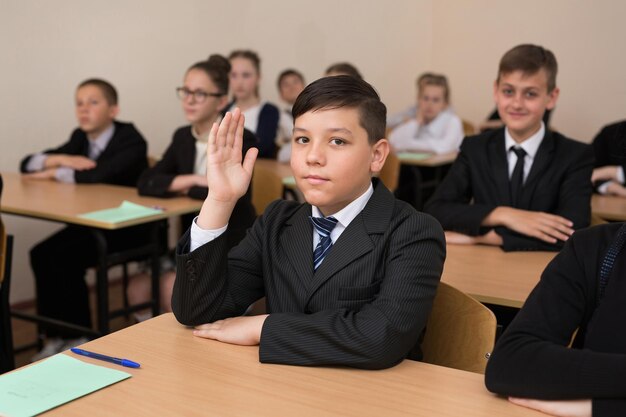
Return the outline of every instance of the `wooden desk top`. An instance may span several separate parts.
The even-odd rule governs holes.
[[[489,393],[484,387],[482,375],[407,360],[389,370],[375,371],[321,367],[304,367],[262,364],[258,360],[258,347],[243,347],[193,337],[190,330],[177,323],[172,314],[167,314],[106,336],[83,345],[85,349],[138,361],[141,369],[122,368],[112,364],[66,353],[81,360],[131,373],[133,377],[49,411],[45,416],[152,416],[156,415],[197,416],[348,416],[352,417],[409,416],[477,417],[490,416],[546,416],[540,413],[514,405]]]
[[[538,282],[543,271],[549,262],[556,256],[556,252],[505,252],[497,247],[478,245],[447,245],[447,254],[442,277],[442,281],[454,286],[482,302],[512,307],[520,308],[532,290]]]
[[[610,221],[626,221],[626,198],[614,196],[598,195],[594,194],[591,201],[592,213],[603,219]]]
[[[403,153],[398,153],[398,158],[401,164],[407,165],[427,167],[437,167],[445,165],[452,164],[455,160],[459,152],[455,151],[450,153],[440,154],[434,154],[427,158],[423,159],[417,159],[407,158],[403,157]]]
[[[0,209],[4,213],[105,229],[116,229],[167,218],[172,216],[199,211],[203,201],[182,197],[164,199],[139,196],[136,188],[101,184],[66,184],[53,181],[26,180],[18,173],[2,172],[4,187]],[[157,215],[116,223],[112,223],[80,218],[80,214],[119,206],[125,200],[147,206],[166,209]]]

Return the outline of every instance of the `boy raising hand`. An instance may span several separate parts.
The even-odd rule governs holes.
[[[294,123],[291,165],[298,186],[307,203],[280,200],[271,204],[253,226],[240,244],[227,253],[228,218],[237,198],[244,193],[252,174],[256,151],[250,150],[241,162],[243,119],[238,111],[225,116],[219,128],[213,126],[207,154],[207,173],[210,191],[199,216],[179,243],[177,250],[177,275],[172,302],[174,314],[181,323],[196,327],[194,335],[236,344],[259,344],[260,362],[300,365],[342,365],[372,369],[390,367],[406,358],[421,359],[419,340],[427,320],[442,270],[445,252],[442,230],[435,220],[398,200],[373,175],[381,170],[389,151],[388,141],[384,138],[386,109],[373,88],[365,82],[348,76],[322,78],[305,88],[293,107]],[[265,295],[268,315],[240,317],[249,305]]]

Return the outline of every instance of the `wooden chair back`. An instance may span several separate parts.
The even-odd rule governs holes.
[[[274,200],[282,198],[283,194],[283,186],[282,179],[279,174],[278,174],[267,167],[260,164],[255,164],[252,182],[252,202],[258,215],[262,214],[267,206]]]
[[[382,169],[379,174],[379,177],[385,185],[389,190],[394,191],[397,187],[399,178],[400,166],[400,162],[395,152],[391,151],[388,156]]]
[[[432,311],[428,321],[422,347],[424,355],[423,362],[479,373],[484,373],[488,357],[494,347],[497,322],[494,313],[472,297],[453,287],[442,282],[439,286],[434,302]]]
[[[475,126],[470,122],[464,119],[462,119],[462,123],[464,135],[466,136],[470,136],[475,134],[476,132]]]

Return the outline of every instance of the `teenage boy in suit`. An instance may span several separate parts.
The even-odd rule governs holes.
[[[626,154],[625,150],[626,132],[626,121],[620,121],[603,127],[593,140],[593,147],[595,155],[595,166],[592,176],[592,182],[598,193],[626,197],[626,178],[625,174],[626,170]]]
[[[593,164],[593,153],[591,147],[546,129],[542,119],[545,111],[554,108],[560,92],[556,85],[557,63],[552,52],[536,45],[519,45],[507,52],[500,61],[498,77],[494,84],[494,96],[498,111],[506,127],[464,139],[460,154],[442,183],[424,209],[436,217],[446,231],[447,243],[499,245],[506,251],[523,250],[558,250],[575,230],[588,226],[590,221],[591,175]]]
[[[372,369],[391,367],[406,358],[421,359],[420,336],[426,323],[442,270],[445,253],[443,231],[435,220],[398,200],[373,175],[381,170],[389,151],[388,141],[384,139],[386,108],[373,88],[364,81],[346,75],[319,79],[305,88],[296,101],[293,111],[295,121],[291,165],[298,186],[307,201],[303,204],[282,200],[272,203],[255,223],[241,243],[227,253],[228,219],[236,201],[247,190],[257,152],[254,147],[241,159],[243,120],[238,110],[226,115],[219,127],[214,124],[209,139],[207,162],[208,196],[197,219],[179,243],[177,250],[177,274],[172,302],[174,314],[181,323],[195,327],[193,335],[241,345],[259,345],[260,362],[300,365],[341,365]],[[241,316],[248,306],[266,296],[267,315]]]
[[[111,84],[101,79],[88,79],[78,86],[75,99],[76,114],[79,126],[72,134],[68,142],[57,148],[25,157],[19,165],[26,179],[53,180],[69,183],[103,183],[130,186],[134,186],[143,170],[147,167],[147,142],[132,124],[115,121],[119,110],[117,92]],[[84,278],[86,269],[95,265],[97,254],[96,242],[90,231],[83,228],[68,226],[36,245],[30,252],[30,259],[36,282],[38,314],[85,327],[91,327],[91,320],[87,288]],[[117,250],[137,246],[145,241],[147,232],[144,225],[104,233],[109,250]],[[45,348],[32,359],[37,360],[84,342],[84,338],[76,338],[76,334],[51,328],[43,329],[48,337]]]

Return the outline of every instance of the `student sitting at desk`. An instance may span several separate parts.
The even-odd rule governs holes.
[[[32,179],[53,180],[70,183],[103,183],[128,186],[135,186],[139,175],[147,166],[146,141],[132,124],[115,121],[119,110],[117,92],[110,83],[99,79],[89,79],[79,85],[76,92],[76,116],[80,126],[72,134],[68,142],[59,147],[25,157],[20,164],[21,171],[25,173],[24,178]],[[86,268],[96,265],[97,246],[91,233],[84,228],[68,226],[36,245],[30,252],[30,259],[36,282],[37,310],[40,315],[91,328],[91,319],[87,288],[84,279]],[[129,248],[138,245],[145,240],[145,226],[138,226],[104,233],[110,250]],[[86,341],[82,338],[75,339],[75,334],[50,328],[45,331],[49,339],[43,350],[32,359],[37,360]]]
[[[546,128],[542,120],[545,111],[555,106],[559,93],[556,83],[557,63],[553,53],[536,45],[519,45],[507,52],[501,59],[497,79],[494,85],[494,96],[499,114],[507,127],[466,138],[463,142],[460,153],[447,175],[424,209],[440,221],[445,230],[448,243],[471,244],[479,243],[502,246],[504,250],[558,250],[575,230],[588,226],[590,221],[591,177],[593,154],[590,146],[567,138]]]
[[[277,156],[277,160],[284,163],[288,163],[291,155],[291,145],[293,126],[292,108],[298,95],[302,92],[306,84],[303,75],[298,71],[294,69],[289,69],[282,71],[278,78],[277,85],[281,99],[288,105],[280,113],[280,125],[281,133],[277,141],[277,145],[281,147]]]
[[[323,77],[307,86],[297,99],[293,111],[295,121],[291,165],[298,186],[308,203],[280,200],[271,204],[253,226],[240,244],[228,252],[228,219],[236,201],[248,189],[257,150],[248,151],[242,165],[241,154],[243,121],[238,110],[226,115],[218,128],[215,124],[210,133],[207,160],[209,192],[200,214],[177,246],[177,274],[172,301],[173,312],[182,324],[196,326],[193,335],[241,345],[259,345],[260,362],[299,365],[341,365],[371,369],[391,367],[406,358],[421,359],[420,336],[427,321],[443,266],[445,250],[442,230],[435,220],[398,200],[373,175],[381,170],[390,148],[384,137],[386,109],[375,90],[366,82],[350,76]],[[265,295],[268,315],[240,317],[249,305]]]
[[[442,75],[431,74],[419,78],[418,85],[418,103],[416,113],[414,118],[405,122],[393,130],[390,135],[390,143],[396,152],[410,151],[415,152],[426,152],[438,154],[447,153],[458,150],[464,135],[462,121],[449,107],[449,89],[446,77]]]
[[[593,140],[593,147],[595,154],[595,168],[592,175],[592,181],[598,193],[626,197],[625,175],[626,163],[626,154],[625,150],[626,136],[626,121],[621,121],[604,127]]]
[[[499,340],[488,362],[485,377],[486,386],[490,391],[509,396],[512,402],[558,416],[626,416],[626,335],[622,330],[626,323],[626,248],[626,225],[619,223],[599,226],[576,232],[542,274],[540,282],[532,292],[521,310]]]
[[[279,133],[279,110],[274,104],[260,99],[259,91],[261,76],[259,56],[255,52],[248,50],[236,50],[231,53],[229,57],[231,65],[230,84],[233,95],[233,100],[228,109],[240,108],[245,116],[246,120],[246,128],[253,132],[259,139],[258,146],[260,158],[274,159],[278,150],[276,140]]]
[[[204,200],[207,196],[206,155],[208,137],[212,124],[221,120],[221,113],[228,104],[230,62],[220,55],[211,55],[208,60],[199,62],[191,66],[185,74],[183,86],[176,89],[186,118],[192,124],[180,128],[175,132],[171,143],[160,161],[141,175],[138,184],[139,194],[160,197],[169,197],[179,195],[186,195],[192,198]],[[256,213],[251,200],[251,186],[238,201],[229,220],[231,246],[237,244],[243,237],[256,218]],[[149,300],[151,288],[150,277],[146,272],[133,277],[129,283],[127,294],[130,305],[138,304]],[[172,269],[165,272],[161,278],[161,306],[164,311],[171,311],[171,295],[176,271]],[[257,144],[257,139],[250,131],[244,130],[243,153]],[[182,216],[182,230],[188,230],[194,215]]]

